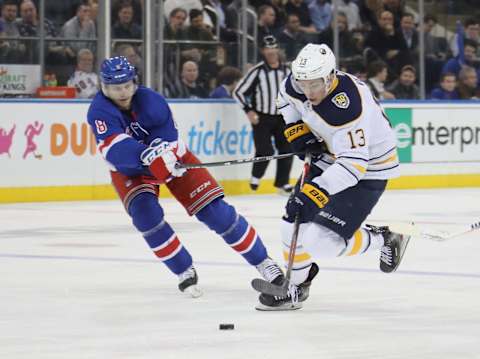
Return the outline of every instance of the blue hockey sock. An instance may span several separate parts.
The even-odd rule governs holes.
[[[227,203],[222,199],[216,199],[211,203],[200,211],[196,215],[199,220],[204,223],[212,230],[221,235],[227,244],[240,254],[252,265],[257,265],[267,258],[267,251],[255,229],[247,221],[244,217],[236,212],[235,208]]]
[[[154,253],[173,273],[178,274],[183,273],[186,269],[192,265],[192,257],[180,241],[172,228],[164,219],[164,214],[156,196],[150,193],[141,193],[134,198],[129,207],[129,213],[132,218],[134,226],[140,231]]]

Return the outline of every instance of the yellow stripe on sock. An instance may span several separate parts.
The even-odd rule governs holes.
[[[311,257],[308,253],[304,252],[306,253],[296,254],[294,258],[294,262],[301,262],[306,261],[311,259]],[[289,257],[289,252],[284,251],[283,254],[285,262],[286,261],[288,261]]]
[[[350,253],[346,255],[349,256],[356,255],[360,250],[362,246],[362,235],[361,230],[357,230],[354,234],[354,238],[350,240],[354,240],[354,244],[352,249]]]

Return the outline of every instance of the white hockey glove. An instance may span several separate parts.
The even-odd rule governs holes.
[[[163,182],[167,181],[170,177],[180,177],[184,175],[187,169],[182,168],[177,168],[176,165],[179,162],[180,158],[178,154],[178,142],[171,142],[163,141],[160,139],[155,139],[150,144],[141,154],[140,158],[144,165],[149,167],[152,174],[159,180]]]

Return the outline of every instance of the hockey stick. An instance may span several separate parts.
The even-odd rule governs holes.
[[[422,230],[420,229],[419,233],[422,238],[431,240],[436,241],[444,241],[452,239],[469,233],[480,229],[480,221],[476,222],[470,224],[461,230],[453,233],[441,232],[443,231],[434,232]]]
[[[176,163],[176,168],[181,168],[192,169],[210,167],[227,166],[248,163],[252,163],[268,161],[277,159],[281,159],[293,156],[301,153],[302,152],[296,153],[290,153],[280,154],[268,156],[264,156],[249,158],[240,159],[225,161],[211,162],[199,163],[195,164],[181,163]]]
[[[251,285],[255,290],[265,294],[276,296],[283,296],[287,295],[289,289],[292,269],[295,255],[300,224],[300,217],[298,212],[295,217],[294,227],[289,252],[287,269],[284,282],[280,285],[276,285],[265,280],[264,279],[256,278],[252,280]],[[302,188],[310,167],[311,159],[311,153],[307,152],[305,155],[304,165],[300,181],[300,189]]]

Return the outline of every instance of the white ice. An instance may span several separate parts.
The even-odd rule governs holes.
[[[170,222],[194,257],[205,295],[198,299],[187,298],[177,290],[177,278],[156,260],[141,236],[135,232],[119,202],[115,201],[16,204],[0,206],[0,359],[32,358],[61,359],[81,358],[118,359],[249,358],[319,358],[480,359],[480,231],[444,242],[435,242],[413,237],[399,271],[385,275],[378,270],[378,253],[319,262],[322,271],[312,285],[311,296],[300,311],[267,313],[253,310],[258,296],[250,287],[250,280],[258,275],[216,235],[194,219],[188,217],[182,208],[172,200],[161,200]],[[480,189],[388,191],[370,217],[370,222],[378,224],[402,224],[414,220],[417,224],[438,230],[457,231],[480,218]],[[227,199],[256,226],[274,259],[281,260],[278,226],[285,198],[273,196],[240,196]],[[219,331],[219,323],[234,323],[235,331]]]

